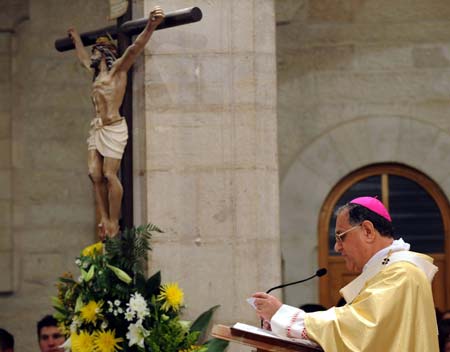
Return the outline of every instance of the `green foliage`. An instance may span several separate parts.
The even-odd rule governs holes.
[[[170,352],[177,351],[181,349],[187,349],[198,341],[198,332],[189,332],[179,322],[178,317],[172,319],[162,320],[151,330],[150,335],[146,340],[151,351]]]
[[[156,296],[159,295],[160,291],[161,279],[161,275],[160,271],[159,271],[149,278],[145,284],[145,295],[144,297],[148,299],[152,296]]]
[[[179,315],[182,308],[183,293],[176,283],[161,284],[161,272],[157,272],[147,279],[144,274],[144,269],[148,251],[151,250],[150,242],[153,232],[163,233],[157,226],[150,224],[127,230],[115,237],[107,239],[105,244],[98,243],[84,249],[76,261],[82,275],[76,281],[71,274],[64,274],[58,281],[58,295],[52,299],[56,317],[62,329],[70,338],[72,352],[90,352],[94,349],[93,345],[99,333],[109,334],[112,339],[116,338],[114,350],[126,352],[202,352],[206,351],[221,352],[226,348],[227,343],[221,344],[213,340],[203,343],[206,332],[214,311],[219,307],[213,307],[201,315],[191,326],[180,320]]]
[[[214,312],[219,306],[220,305],[216,305],[203,313],[195,320],[190,329],[190,331],[195,331],[199,332],[199,337],[200,339],[204,339],[212,317]]]
[[[214,338],[206,342],[207,351],[210,352],[223,352],[228,346],[229,342],[224,340]]]
[[[108,261],[112,264],[124,269],[124,270],[135,274],[139,273],[143,273],[148,251],[151,250],[150,243],[152,232],[164,233],[158,227],[152,224],[145,225],[142,225],[136,228],[126,229],[120,236],[121,240],[117,242],[116,237],[107,239],[105,245],[106,253],[108,253]]]

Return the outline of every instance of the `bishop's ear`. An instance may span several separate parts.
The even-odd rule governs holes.
[[[372,222],[368,220],[364,220],[361,224],[361,227],[364,233],[365,238],[368,242],[372,242],[376,239],[377,231],[374,226]]]

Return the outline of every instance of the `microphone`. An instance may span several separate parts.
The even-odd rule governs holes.
[[[323,276],[327,274],[327,269],[325,268],[320,268],[322,269],[318,269],[315,274],[305,279],[289,283],[285,284],[282,284],[278,286],[273,287],[266,291],[267,294],[276,289],[283,288],[289,286],[307,281],[315,277],[319,277]]]

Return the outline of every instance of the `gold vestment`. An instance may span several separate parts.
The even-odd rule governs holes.
[[[436,318],[430,282],[422,270],[410,262],[404,261],[399,261],[382,268],[378,273],[367,281],[352,302],[342,307],[333,307],[326,311],[305,314],[304,321],[307,334],[309,338],[319,343],[326,352],[362,351],[367,352],[439,352]]]

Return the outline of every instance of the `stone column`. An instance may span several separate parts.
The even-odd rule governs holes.
[[[225,0],[192,2],[166,1],[145,1],[145,14],[158,2],[167,12],[188,6],[199,6],[203,13],[203,20],[198,23],[156,32],[146,50],[143,70],[145,98],[135,116],[138,125],[146,125],[145,146],[146,159],[136,171],[145,184],[146,195],[140,195],[147,210],[147,220],[160,226],[166,232],[154,238],[152,257],[149,267],[151,274],[161,268],[163,281],[178,281],[186,293],[187,318],[192,318],[213,305],[221,304],[215,320],[226,325],[239,321],[256,324],[257,320],[253,310],[245,301],[253,291],[264,290],[280,282],[279,208],[276,127],[276,70],[274,5],[272,0]]]
[[[11,145],[12,140],[11,127],[11,32],[2,32],[0,35],[0,68],[3,74],[0,80],[0,215],[0,273],[0,292],[11,292],[13,289],[13,259],[12,226],[12,204],[11,193],[12,174]]]

